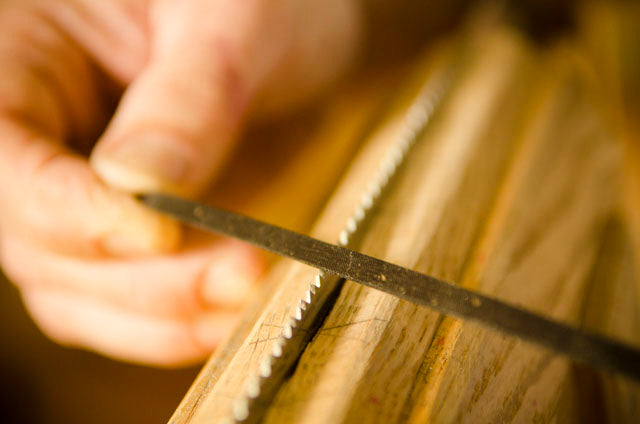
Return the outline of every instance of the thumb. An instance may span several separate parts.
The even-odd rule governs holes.
[[[182,195],[193,196],[205,189],[230,151],[246,108],[248,95],[240,73],[227,52],[221,49],[203,51],[203,44],[210,47],[210,43],[195,43],[191,40],[188,47],[183,42],[169,43],[172,47],[156,53],[142,72],[127,89],[112,121],[91,155],[91,166],[108,184],[132,192],[164,191]]]

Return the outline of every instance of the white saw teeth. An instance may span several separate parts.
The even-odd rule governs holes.
[[[423,108],[424,106],[425,115],[427,119],[430,117],[433,112],[433,101],[429,100],[427,100],[424,105]]]
[[[362,194],[352,216],[348,218],[345,228],[339,233],[339,245],[347,246],[350,238],[358,229],[358,223],[362,222],[367,216],[367,211],[373,207],[374,201],[378,198],[393,176],[397,173],[398,167],[405,159],[410,149],[414,146],[418,139],[418,135],[423,131],[440,99],[448,80],[442,80],[443,84],[435,86],[431,83],[422,88],[413,102],[405,118],[405,126],[401,130],[395,143],[383,159],[377,174]],[[259,366],[259,374],[248,382],[245,398],[237,400],[233,406],[233,413],[236,423],[247,420],[250,413],[250,400],[260,397],[262,378],[268,378],[272,375],[274,361],[283,356],[286,342],[293,337],[294,331],[300,324],[303,314],[321,286],[325,275],[324,271],[318,271],[299,304],[295,309],[294,314],[283,327],[281,334],[273,345],[271,354],[263,357]],[[436,299],[431,299],[431,305],[437,308],[438,304]],[[477,306],[480,302],[472,298],[472,305]],[[194,212],[202,214],[203,210]]]
[[[400,152],[403,157],[405,156],[409,149],[410,144],[410,140],[415,137],[415,133],[413,131],[409,134],[408,138],[405,138],[402,143],[398,146],[398,148]]]
[[[409,141],[417,136],[417,132],[419,127],[414,128],[412,127],[408,127],[406,131],[405,136],[403,139],[404,142],[401,144],[401,148],[405,151],[405,146],[408,145]]]
[[[369,209],[371,208],[373,204],[373,200],[370,193],[369,192],[365,192],[363,195],[361,204],[364,209]]]
[[[382,169],[382,174],[384,179],[387,180],[396,172],[396,165],[392,160],[388,159],[386,159],[383,164]]]
[[[391,157],[393,162],[396,167],[402,162],[403,158],[403,152],[398,149],[394,149],[394,150]]]
[[[385,174],[383,174],[380,179],[379,182],[379,186],[382,187],[386,186],[388,183],[390,177]]]
[[[377,181],[370,186],[369,191],[371,195],[372,198],[376,198],[380,195],[381,191],[381,187],[379,182]],[[368,207],[369,208],[373,207],[372,206],[372,205]]]
[[[250,398],[254,399],[258,397],[260,393],[260,380],[259,378],[255,378],[250,381],[250,382],[247,388],[247,394]]]
[[[283,336],[287,339],[288,339],[292,338],[293,334],[293,329],[291,325],[292,324],[287,324],[283,329]]]
[[[272,355],[277,358],[278,358],[282,355],[283,351],[283,347],[284,339],[279,339],[273,347],[273,350]]]
[[[271,356],[267,355],[269,356],[265,356],[260,364],[260,376],[264,378],[268,378],[271,375],[272,371],[272,365]]]
[[[234,410],[234,416],[237,421],[243,421],[247,419],[249,415],[249,408],[247,399],[241,399],[236,401],[234,405],[233,412]]]
[[[426,121],[428,117],[428,111],[421,107],[412,107],[409,112],[407,119],[408,124],[413,128],[419,128],[423,126]]]

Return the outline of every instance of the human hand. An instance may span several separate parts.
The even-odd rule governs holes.
[[[129,192],[163,191],[192,197],[204,192],[227,157],[244,122],[252,116],[277,113],[315,95],[347,66],[357,45],[359,16],[355,0],[271,1],[200,0],[20,1],[0,2],[0,228],[0,264],[20,290],[28,310],[43,331],[58,342],[88,348],[120,359],[166,366],[189,363],[204,358],[229,329],[260,272],[260,259],[252,249],[235,241],[183,232],[177,224],[136,204]],[[77,152],[90,152],[89,160]]]

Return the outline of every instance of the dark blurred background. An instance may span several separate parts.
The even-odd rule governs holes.
[[[165,370],[135,366],[110,360],[89,352],[62,347],[53,343],[43,336],[27,315],[17,291],[0,273],[0,423],[20,424],[25,423],[158,423],[167,422],[198,372],[199,367],[182,370]]]

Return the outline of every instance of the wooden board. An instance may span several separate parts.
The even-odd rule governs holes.
[[[615,216],[608,224],[590,286],[586,294],[586,300],[582,319],[584,328],[614,337],[636,346],[640,345],[640,305],[637,301],[638,295],[638,270],[627,224],[620,216]],[[640,419],[640,385],[621,377],[579,368],[576,376],[577,384],[591,384],[591,393],[587,393],[588,401],[596,405],[598,414],[593,422],[628,423],[637,423]]]
[[[532,54],[512,33],[491,35],[449,104],[431,138],[422,151],[416,151],[397,188],[381,208],[380,216],[372,223],[361,251],[441,277],[563,319],[575,319],[598,245],[598,235],[613,204],[617,161],[616,145],[597,122],[575,64],[567,60],[568,51],[558,52],[544,64],[541,81],[530,74]],[[569,362],[529,345],[438,314],[355,284],[347,284],[324,324],[305,351],[293,376],[280,391],[266,422],[396,422],[408,419],[418,422],[502,422],[556,419]]]
[[[399,83],[402,66],[363,76],[357,83],[348,87],[302,117],[298,116],[293,128],[279,129],[266,133],[259,131],[248,135],[243,148],[237,154],[227,175],[223,176],[213,193],[217,202],[229,208],[296,231],[307,232],[328,197],[374,124],[384,111]],[[230,361],[241,349],[256,322],[264,318],[264,310],[271,302],[280,307],[280,291],[287,291],[286,284],[301,286],[295,276],[305,272],[310,275],[314,271],[287,260],[282,260],[273,266],[263,283],[263,290],[247,308],[242,320],[229,338],[209,359],[171,419],[171,423],[192,422],[193,415],[199,410]],[[314,235],[334,242],[331,229],[339,227],[338,221],[331,226],[329,218],[323,227],[317,224]],[[371,152],[363,155],[377,155],[384,146],[374,147]],[[255,188],[255,192],[246,192],[246,182]],[[300,286],[289,297],[300,296]],[[278,157],[279,152],[289,160]],[[365,174],[353,178],[364,179]],[[343,197],[353,196],[348,191]],[[264,157],[273,157],[270,162]],[[238,175],[244,176],[239,182]],[[222,399],[233,400],[230,396]]]
[[[465,47],[463,71],[429,126],[354,246],[360,251],[491,294],[574,324],[581,323],[602,229],[613,208],[620,157],[618,146],[604,128],[590,96],[582,67],[568,47],[558,47],[550,53],[537,51],[510,29],[479,30]],[[571,386],[569,362],[544,350],[464,322],[447,317],[348,281],[310,343],[294,338],[303,352],[293,373],[279,388],[267,412],[266,422],[503,422],[562,421],[577,419],[575,388]],[[216,352],[173,417],[175,423],[221,422],[230,418],[234,401],[245,394],[249,379],[256,374],[317,271],[289,261],[281,261],[269,276],[265,296],[257,301],[231,339]],[[400,130],[410,95],[401,98],[358,153],[311,233],[316,237],[334,243]],[[431,53],[432,58],[417,66],[417,78],[407,85],[409,94],[450,56],[452,47]]]

